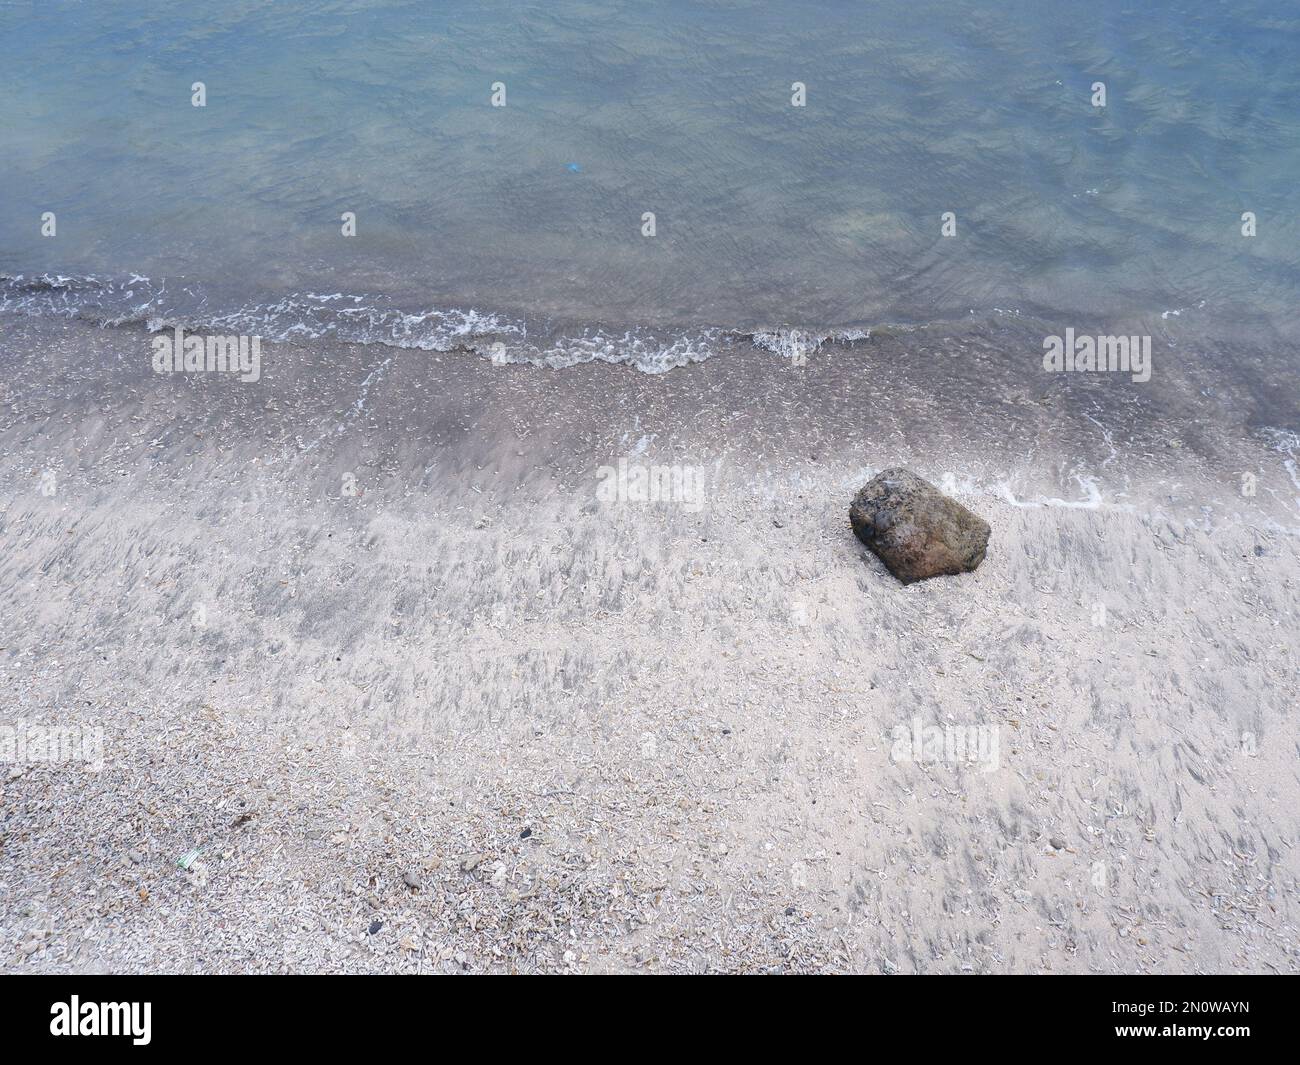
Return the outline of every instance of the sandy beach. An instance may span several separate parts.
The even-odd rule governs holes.
[[[0,319],[0,663],[7,725],[102,729],[102,765],[75,760],[0,766],[0,967],[7,972],[1296,972],[1300,966],[1300,787],[1296,758],[1298,507],[1294,456],[1204,403],[1197,379],[1174,372],[1116,402],[1114,378],[1047,378],[966,337],[889,338],[819,351],[802,366],[752,348],[657,376],[599,363],[558,370],[496,365],[476,355],[318,342],[266,344],[260,380],[152,372],[144,329],[12,316]],[[847,503],[864,480],[889,465],[908,465],[983,516],[994,529],[987,559],[975,573],[902,586],[848,532]],[[638,499],[636,476],[660,467],[663,498]],[[979,738],[969,749],[926,745],[935,733]]]

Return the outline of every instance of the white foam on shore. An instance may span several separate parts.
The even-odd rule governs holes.
[[[1267,427],[1262,430],[1262,434],[1269,443],[1273,450],[1284,456],[1282,464],[1296,492],[1293,502],[1297,510],[1300,511],[1300,435],[1288,430],[1272,427]]]
[[[747,335],[753,346],[773,353],[788,361],[798,361],[817,353],[825,343],[850,343],[871,338],[870,328],[853,328],[826,332],[813,332],[796,329],[783,329],[756,332]]]
[[[1096,510],[1106,506],[1098,479],[1084,474],[1075,474],[1073,479],[1079,483],[1084,493],[1083,498],[1073,500],[1040,496],[1022,499],[1017,497],[1011,486],[1010,479],[1000,480],[995,487],[994,494],[998,498],[1014,507],[1027,508],[1055,507],[1069,509]],[[1128,509],[1127,505],[1113,503],[1109,506]]]
[[[565,326],[470,308],[434,308],[416,311],[398,307],[386,296],[311,291],[287,294],[271,302],[233,301],[221,308],[215,295],[195,286],[131,275],[127,282],[93,276],[44,275],[0,277],[0,312],[85,319],[107,326],[139,323],[152,332],[179,327],[261,337],[274,341],[299,341],[317,338],[439,352],[468,351],[500,365],[529,365],[556,370],[595,361],[626,365],[652,375],[706,360],[726,347],[747,343],[793,361],[814,353],[827,343],[850,343],[871,337],[871,329],[855,328],[819,332],[794,328],[749,332],[709,326],[680,330],[636,326],[616,328],[598,324]]]

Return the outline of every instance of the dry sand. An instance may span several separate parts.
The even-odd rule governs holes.
[[[142,330],[0,319],[0,673],[4,723],[102,727],[103,769],[73,763],[0,766],[0,966],[6,971],[1294,972],[1300,969],[1300,794],[1296,724],[1299,489],[1284,452],[1197,407],[1196,383],[1170,379],[1157,399],[1101,403],[1113,380],[1050,381],[951,337],[934,341],[954,369],[934,383],[933,363],[895,358],[888,337],[792,365],[755,350],[652,377],[621,367],[502,368],[472,356],[334,345],[271,345],[259,383],[152,374]],[[944,484],[993,525],[989,558],[975,574],[902,587],[849,534],[851,493],[877,469],[896,463]],[[596,468],[619,461],[701,468],[704,505],[600,501]],[[894,729],[971,725],[997,744],[996,758],[900,757]]]

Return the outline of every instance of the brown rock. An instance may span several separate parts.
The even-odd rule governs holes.
[[[850,509],[850,522],[857,537],[880,558],[893,575],[904,583],[974,570],[983,561],[991,529],[984,520],[942,493],[920,477],[901,467],[882,472],[857,492]]]

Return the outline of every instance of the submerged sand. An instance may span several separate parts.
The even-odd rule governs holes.
[[[7,971],[419,971],[1293,972],[1300,969],[1300,803],[1296,732],[1299,490],[1285,449],[1196,408],[1197,387],[1170,382],[1157,400],[1102,380],[1049,382],[968,347],[898,356],[887,338],[792,365],[762,351],[739,352],[657,377],[606,364],[543,372],[456,354],[322,344],[268,346],[260,382],[152,374],[145,332],[7,317],[0,324],[5,393],[0,407],[0,666],[5,722],[103,728],[103,762],[0,766],[0,965]],[[847,501],[873,471],[908,464],[991,522],[991,549],[976,574],[901,587],[848,533]],[[698,473],[704,494],[655,502],[601,497],[618,463]],[[928,729],[973,745],[927,747]]]

